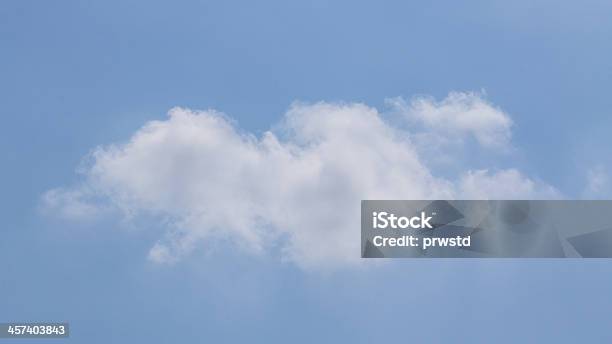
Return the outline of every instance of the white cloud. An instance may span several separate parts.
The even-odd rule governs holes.
[[[587,184],[583,193],[583,197],[588,198],[600,198],[606,196],[610,194],[610,188],[609,177],[607,172],[603,166],[596,166],[587,170]]]
[[[471,135],[481,146],[489,148],[508,148],[511,136],[512,120],[505,112],[489,103],[478,93],[451,92],[446,98],[439,102],[430,97],[415,97],[408,104],[403,98],[395,98],[387,100],[388,104],[401,112],[413,124],[422,126],[427,136],[427,140],[431,140],[434,135],[438,140],[461,139]]]
[[[286,114],[279,133],[267,132],[259,138],[239,131],[224,115],[214,111],[196,111],[180,108],[171,109],[168,120],[149,122],[134,134],[128,142],[97,148],[91,156],[92,165],[85,170],[85,186],[51,191],[52,195],[77,195],[86,190],[131,216],[160,216],[170,221],[167,233],[150,251],[149,258],[157,262],[174,261],[207,242],[226,241],[248,252],[262,252],[271,247],[281,246],[284,258],[304,267],[326,267],[356,263],[359,259],[359,212],[361,199],[528,198],[556,194],[553,188],[534,181],[514,170],[466,172],[455,181],[439,178],[426,166],[410,141],[408,132],[388,124],[375,109],[362,104],[318,104],[294,104]],[[47,193],[42,199],[47,208],[79,209],[72,200],[80,197],[53,197]],[[467,130],[486,142],[493,141],[491,125],[482,124]],[[464,99],[459,101],[472,119],[475,115],[473,107],[491,112],[493,108]],[[440,104],[430,103],[432,116],[448,117],[449,100]],[[462,128],[470,127],[462,120],[454,120]],[[88,213],[87,206],[74,213]],[[449,99],[463,98],[454,92]],[[497,118],[503,112],[496,110],[492,117]],[[483,133],[478,133],[477,127],[485,128]]]
[[[48,212],[59,218],[81,221],[88,221],[97,218],[106,214],[109,209],[98,201],[94,199],[94,195],[86,184],[82,186],[68,189],[64,188],[57,188],[49,190],[42,195],[43,212]]]

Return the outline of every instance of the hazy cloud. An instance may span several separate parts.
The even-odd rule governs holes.
[[[609,177],[607,172],[603,166],[595,166],[595,167],[588,169],[586,177],[587,181],[587,184],[583,193],[583,197],[588,198],[600,198],[610,195],[610,182]]]

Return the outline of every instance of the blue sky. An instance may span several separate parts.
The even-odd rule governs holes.
[[[566,342],[611,340],[607,320],[612,309],[610,267],[607,261],[490,260],[484,261],[395,261],[373,269],[305,270],[273,253],[254,255],[221,245],[214,250],[196,250],[173,265],[154,264],[146,256],[165,231],[164,224],[147,218],[128,223],[124,219],[102,218],[97,221],[71,222],[41,213],[41,196],[51,189],[80,183],[75,170],[94,147],[126,141],[149,120],[166,120],[168,110],[176,106],[224,111],[242,130],[259,136],[279,123],[294,101],[363,103],[384,113],[386,98],[429,96],[441,101],[451,92],[486,92],[481,97],[512,119],[512,152],[496,155],[467,146],[470,168],[519,169],[528,177],[553,186],[568,198],[583,198],[591,170],[606,176],[611,167],[610,148],[612,60],[610,3],[592,0],[578,5],[548,1],[503,3],[482,1],[362,2],[210,2],[154,3],[134,1],[77,2],[7,1],[0,6],[0,87],[3,123],[0,127],[2,236],[0,240],[0,321],[70,321],[72,328],[71,343],[138,342],[282,342],[404,340],[435,342],[460,340],[514,342],[521,340]],[[605,186],[591,197],[609,197],[609,186]],[[433,175],[445,175],[444,169],[431,168]]]

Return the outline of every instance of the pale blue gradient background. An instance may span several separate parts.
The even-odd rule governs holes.
[[[495,2],[485,1],[371,1],[246,2],[46,1],[1,1],[0,7],[0,321],[70,321],[73,343],[210,343],[239,342],[284,343],[397,341],[402,342],[612,342],[612,262],[605,260],[398,261],[370,271],[305,272],[272,256],[254,257],[227,250],[197,254],[172,267],[156,266],[145,259],[148,250],[159,236],[159,227],[119,228],[116,223],[68,224],[39,215],[39,196],[48,189],[74,183],[78,162],[96,145],[124,140],[147,120],[163,118],[168,109],[176,105],[199,109],[214,108],[230,114],[244,129],[261,133],[279,120],[291,101],[359,101],[382,108],[385,97],[431,94],[439,99],[449,92],[485,89],[489,100],[509,113],[516,123],[513,141],[518,153],[489,162],[490,167],[517,167],[556,186],[569,197],[579,197],[586,183],[586,169],[598,165],[611,167],[612,87],[612,6],[609,1],[562,2],[556,1]]]

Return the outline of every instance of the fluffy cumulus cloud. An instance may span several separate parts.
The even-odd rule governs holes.
[[[90,164],[84,171],[84,181],[76,187],[51,190],[42,196],[45,209],[66,216],[81,217],[100,214],[99,210],[112,208],[124,215],[165,219],[167,233],[150,249],[149,258],[157,262],[172,262],[209,243],[222,241],[231,247],[255,254],[280,247],[282,258],[307,268],[344,265],[359,262],[360,199],[547,198],[560,196],[553,187],[526,177],[514,169],[489,171],[485,170],[465,171],[453,179],[443,178],[426,165],[411,140],[410,126],[404,127],[389,124],[377,110],[362,104],[294,103],[276,130],[265,133],[259,137],[242,131],[223,114],[213,111],[197,111],[181,108],[171,109],[166,120],[148,122],[126,142],[97,148],[90,156]],[[420,98],[409,104],[404,102],[406,112],[424,122],[429,130],[472,136],[483,146],[508,144],[511,122],[508,116],[473,93],[453,93],[441,102]]]
[[[511,136],[512,120],[505,112],[489,103],[478,93],[470,92],[466,93],[460,92],[451,92],[446,98],[438,102],[431,97],[414,97],[410,103],[401,98],[388,99],[388,103],[402,112],[407,119],[414,124],[422,126],[429,139],[434,135],[439,137],[460,140],[471,136],[482,146],[490,148],[508,148]]]

